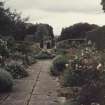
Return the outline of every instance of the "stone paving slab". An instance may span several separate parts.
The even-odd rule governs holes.
[[[32,97],[29,105],[58,105],[58,102],[56,97],[54,95],[53,97],[44,95],[33,95]]]
[[[54,96],[55,95],[56,97],[57,93],[58,92],[56,92],[58,87],[56,81],[55,83],[55,79],[54,81],[52,77],[51,79],[51,77],[48,72],[47,74],[42,72],[40,75],[39,80],[37,83],[37,85],[33,92],[33,94],[43,95],[47,95]]]
[[[54,80],[54,78],[50,76],[49,71],[49,67],[50,69],[51,62],[47,61],[44,61],[43,64],[42,70],[39,77],[36,87],[35,87],[33,92],[32,95],[30,102],[30,104],[28,105],[59,105],[57,94],[57,91],[59,87],[58,88],[58,84],[56,80],[55,78]]]
[[[3,93],[1,94],[0,95],[0,105],[1,105],[2,102],[8,97],[9,93]]]
[[[18,92],[25,93],[23,92],[30,93],[31,92],[33,87],[32,87],[34,84],[34,80],[23,80],[25,81],[21,80],[23,81],[19,80],[21,81],[17,81],[15,87],[14,85],[13,94],[16,93],[20,93]],[[20,87],[21,87],[21,88],[20,89]]]

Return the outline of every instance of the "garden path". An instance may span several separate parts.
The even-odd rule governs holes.
[[[30,76],[26,78],[20,80],[16,80],[15,85],[13,91],[13,92],[6,94],[0,95],[3,97],[0,97],[0,105],[59,105],[59,103],[57,95],[57,90],[59,87],[57,82],[55,78],[50,76],[49,73],[49,68],[52,62],[51,60],[43,60],[45,61],[40,61],[37,63],[33,65],[28,69]]]

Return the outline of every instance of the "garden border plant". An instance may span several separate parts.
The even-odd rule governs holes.
[[[70,63],[69,62],[67,58],[65,58],[67,57],[63,55],[60,55],[56,56],[53,60],[53,61],[52,65],[50,69],[52,75],[58,76],[59,75],[63,72],[66,67],[66,64]]]
[[[9,72],[10,72],[10,73],[13,77],[15,79],[23,78],[28,76],[28,73],[22,65],[16,63],[12,63],[7,65],[6,64],[5,70]]]
[[[7,92],[12,90],[13,86],[13,78],[10,73],[5,70],[4,70],[0,68],[0,92]]]

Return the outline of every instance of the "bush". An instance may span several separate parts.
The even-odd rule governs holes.
[[[51,74],[58,75],[63,72],[66,67],[65,65],[69,63],[67,58],[65,56],[61,55],[57,56],[53,61],[53,67],[51,67],[51,71],[53,73]]]
[[[71,97],[73,98],[77,101],[74,101],[79,104],[76,105],[105,105],[105,68],[105,60],[103,59],[104,57],[104,52],[97,51],[96,49],[87,48],[84,50],[82,49],[81,53],[76,54],[75,57],[70,60],[70,64],[68,69],[67,70],[64,74],[64,85],[70,87],[77,87],[81,88],[78,92],[77,96],[75,97]],[[70,101],[67,105],[72,105],[72,104]],[[73,105],[75,105],[74,102],[73,104]]]
[[[81,72],[82,71],[78,72],[75,71],[73,73],[71,70],[67,70],[64,74],[64,86],[71,86],[69,87],[76,86],[81,86],[83,84],[83,80]]]
[[[75,59],[74,57],[71,61],[70,66],[67,71],[67,72],[64,73],[64,85],[69,86],[81,86],[85,84],[89,81],[94,80],[98,80],[101,76],[102,78],[104,76],[105,72],[103,75],[103,76],[102,75],[102,73],[97,70],[97,66],[98,64],[97,60],[95,60],[94,56],[91,56],[91,53],[88,53],[84,54],[84,56],[79,55],[78,57],[77,55]]]
[[[90,82],[89,82],[85,85],[83,86],[81,91],[78,97],[78,101],[79,105],[83,105],[81,104],[86,105],[91,105],[93,103],[97,103],[97,105],[105,105],[105,86],[104,82],[100,81],[92,81]]]
[[[60,48],[61,49],[56,49],[56,53],[60,55],[64,55],[67,54],[67,50],[66,49]]]
[[[16,47],[15,51],[16,50],[22,53],[23,54],[27,54],[31,52],[30,43],[26,42],[19,42],[21,43],[17,43]]]
[[[34,59],[33,55],[27,56],[29,55],[25,55],[23,58],[23,64],[26,66],[33,64],[37,62],[35,58]]]
[[[12,64],[5,65],[7,66],[5,67],[8,72],[10,72],[14,79],[16,79],[23,78],[28,76],[28,74],[24,67],[21,65],[16,63],[12,63]]]
[[[50,73],[55,76],[58,76],[60,73],[56,70],[55,69],[53,65],[51,65],[50,69]]]
[[[88,81],[92,81],[92,80],[96,81],[96,80],[105,78],[105,72],[100,73],[100,72],[95,69],[80,70],[69,70],[71,69],[67,70],[64,74],[64,85],[67,86],[73,87],[78,86],[82,86],[88,82]]]
[[[7,71],[3,70],[0,69],[0,92],[6,92],[11,90],[13,86],[13,78],[12,77]]]
[[[51,59],[55,57],[56,56],[46,51],[40,51],[39,54],[38,54],[34,57],[37,59]]]
[[[9,50],[7,45],[7,41],[5,41],[1,39],[0,40],[0,55],[6,58],[7,57],[9,56]]]

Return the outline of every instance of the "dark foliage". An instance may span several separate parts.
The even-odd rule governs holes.
[[[15,63],[17,64],[14,63],[12,64],[10,64],[5,67],[5,68],[13,77],[14,78],[16,79],[23,78],[28,76],[28,73],[22,65]]]
[[[0,92],[4,92],[11,91],[11,90],[13,86],[13,78],[12,77],[7,71],[3,70],[0,69]]]
[[[4,2],[0,2],[0,35],[5,36],[12,36],[16,39],[14,40],[25,40],[23,39],[27,36],[25,35],[31,35],[29,34],[33,35],[36,41],[42,41],[43,38],[43,40],[46,39],[48,37],[52,39],[54,38],[53,32],[53,28],[50,25],[46,24],[35,24],[27,23],[28,19],[28,17],[26,18],[22,18],[20,12],[19,14],[16,10],[12,12],[9,7],[8,9],[7,7],[6,9],[5,4]]]
[[[54,58],[52,67],[51,68],[51,73],[56,76],[59,75],[61,74],[59,73],[62,73],[66,67],[67,66],[65,65],[69,63],[68,59],[64,56],[62,55],[57,56],[56,58]]]
[[[11,8],[5,8],[4,2],[0,2],[0,34],[4,36],[11,36],[12,35],[15,39],[19,40],[23,40],[24,38],[26,27],[25,26],[25,22],[26,22],[28,18],[24,18],[24,19],[21,18],[21,14],[16,12],[16,11],[11,12],[10,9]]]
[[[105,105],[105,86],[104,82],[96,81],[93,81],[89,82],[85,85],[83,86],[79,96],[78,99],[78,105],[82,105],[80,104],[87,105],[92,105],[90,104],[94,103],[102,105]]]
[[[82,39],[80,38],[85,38],[86,37],[85,34],[86,32],[91,31],[94,29],[95,29],[99,26],[93,24],[83,23],[77,23],[79,24],[75,24],[72,26],[65,28],[62,29],[61,36],[60,35],[59,40],[73,39],[77,38]]]
[[[39,59],[51,59],[55,57],[55,55],[46,51],[40,51],[36,56],[35,54],[34,58]]]
[[[95,43],[95,47],[99,49],[104,49],[105,47],[105,45],[103,44],[105,41],[105,26],[103,26],[101,27],[96,29],[96,30],[86,33],[87,36],[87,40],[91,40],[94,45]]]
[[[104,13],[105,11],[105,0],[101,0],[101,4],[103,7]]]
[[[76,86],[82,86],[92,80],[96,81],[99,80],[100,76],[103,76],[101,75],[105,74],[104,72],[100,74],[97,70],[87,69],[88,70],[85,69],[83,70],[67,70],[69,71],[65,74],[64,79],[65,77],[64,82],[65,80],[64,85],[67,86],[71,86],[69,87]]]

